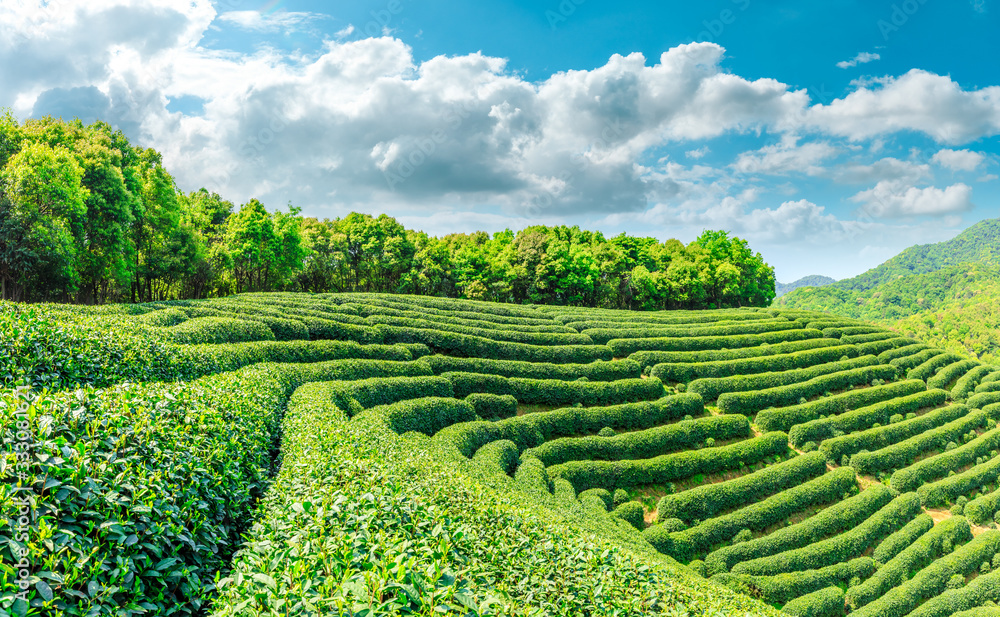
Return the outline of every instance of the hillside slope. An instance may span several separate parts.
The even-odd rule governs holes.
[[[776,283],[776,297],[780,297],[797,289],[804,287],[822,287],[836,282],[834,278],[818,275],[811,275],[799,279],[791,283],[786,284],[780,283]]]
[[[36,524],[28,527],[29,542],[0,544],[4,564],[23,553],[36,578],[25,594],[33,615],[137,614],[290,615],[336,614],[465,615],[778,615],[949,615],[986,605],[1000,586],[1000,535],[992,521],[1000,506],[1000,370],[860,322],[806,311],[748,309],[641,313],[566,307],[521,306],[379,294],[248,294],[225,299],[98,308],[0,304],[0,378],[5,384],[0,425],[6,443],[25,440],[35,455],[16,467]],[[17,572],[2,569],[0,591],[14,615],[22,611]],[[11,482],[0,484],[3,517],[16,528],[21,500]],[[23,461],[8,449],[3,470]]]

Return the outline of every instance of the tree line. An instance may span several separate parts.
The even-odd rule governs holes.
[[[249,291],[364,292],[408,293],[512,303],[535,303],[648,310],[767,306],[776,294],[773,269],[741,239],[722,231],[706,231],[692,243],[624,235],[610,238],[575,226],[532,226],[518,232],[451,234],[439,238],[406,228],[390,216],[356,213],[330,220],[305,217],[290,203],[286,211],[270,211],[256,198],[239,206],[208,190],[181,192],[154,149],[133,146],[122,132],[101,121],[89,125],[49,117],[18,122],[9,111],[0,117],[0,292],[5,300],[91,303],[155,301],[214,297]]]

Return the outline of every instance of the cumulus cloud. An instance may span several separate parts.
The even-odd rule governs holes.
[[[793,173],[803,173],[809,175],[821,175],[825,169],[820,164],[837,155],[840,150],[826,142],[818,141],[798,145],[798,137],[789,133],[782,137],[781,143],[767,146],[755,151],[741,153],[732,167],[737,171],[746,174],[786,175]]]
[[[817,129],[854,140],[859,140],[902,131],[919,131],[941,143],[952,144],[968,142],[1000,133],[1000,87],[993,86],[967,91],[949,77],[914,69],[897,78],[887,77],[861,86],[843,98],[832,101],[829,105],[817,105],[809,108],[806,123]]]
[[[914,184],[930,178],[931,174],[931,169],[929,165],[902,160],[892,157],[885,157],[870,164],[854,163],[845,164],[834,169],[831,175],[838,182],[849,184],[868,184],[882,180],[893,181]]]
[[[971,187],[963,183],[955,184],[942,189],[933,186],[922,188],[914,187],[898,181],[880,181],[873,188],[860,192],[851,198],[853,202],[862,204],[861,210],[866,215],[876,218],[898,218],[925,215],[937,216],[965,212],[973,208]]]
[[[851,68],[860,64],[864,64],[881,59],[879,53],[864,52],[860,52],[853,59],[838,62],[836,65],[838,68],[845,69]]]
[[[984,160],[984,156],[980,153],[965,149],[961,150],[943,149],[933,155],[932,162],[942,167],[955,171],[963,171],[970,172],[976,170]]]
[[[703,146],[696,149],[690,150],[685,152],[685,155],[689,158],[693,159],[698,160],[704,157],[711,152],[708,146]]]

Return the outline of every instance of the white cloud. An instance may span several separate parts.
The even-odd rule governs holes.
[[[880,59],[880,55],[878,53],[866,52],[860,52],[855,57],[850,60],[838,62],[836,65],[838,68],[845,69],[851,68],[858,65],[875,61]]]
[[[826,142],[816,141],[798,145],[798,137],[791,134],[785,134],[780,143],[763,147],[759,150],[740,154],[733,166],[736,171],[747,174],[787,175],[793,173],[803,173],[809,175],[821,175],[825,169],[819,164],[838,155],[840,150]]]
[[[690,150],[685,152],[685,155],[689,158],[693,159],[698,160],[702,158],[711,152],[708,146],[703,146],[696,149]]]
[[[885,157],[870,164],[854,163],[846,164],[832,170],[832,177],[839,182],[849,184],[867,184],[884,180],[891,181],[896,181],[913,184],[929,179],[932,175],[930,166],[909,161],[902,160],[892,157]]]
[[[967,91],[949,77],[914,69],[897,78],[886,77],[858,88],[844,98],[835,100],[828,105],[817,105],[810,108],[805,122],[817,130],[858,140],[904,131],[916,131],[924,133],[941,143],[955,144],[968,142],[1000,133],[1000,87],[993,86]]]
[[[880,181],[875,187],[858,193],[850,200],[863,205],[861,209],[862,213],[874,218],[898,218],[925,215],[937,216],[968,211],[974,207],[971,200],[972,188],[962,182],[942,189],[935,187],[918,188],[899,181]]]
[[[963,171],[970,172],[976,170],[984,160],[984,156],[980,153],[971,151],[967,149],[960,150],[946,149],[942,149],[933,155],[931,161],[940,166],[955,171]]]
[[[230,23],[244,30],[256,32],[288,32],[296,30],[306,24],[323,18],[323,16],[315,13],[280,11],[266,14],[253,10],[226,11],[217,18],[224,22]]]

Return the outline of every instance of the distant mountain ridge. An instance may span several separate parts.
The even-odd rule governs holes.
[[[836,282],[836,280],[830,277],[819,275],[810,275],[787,284],[781,283],[776,283],[776,298],[802,287],[822,287]]]
[[[1000,362],[1000,219],[989,219],[977,223],[950,240],[935,244],[913,246],[878,266],[858,276],[817,288],[797,289],[776,299],[775,307],[826,311],[853,318],[870,320],[944,348],[971,355],[988,362]]]

